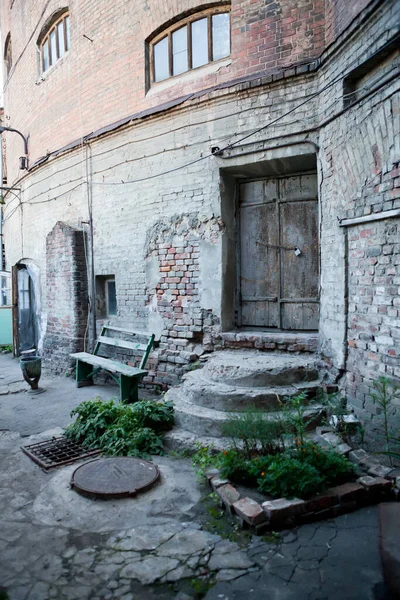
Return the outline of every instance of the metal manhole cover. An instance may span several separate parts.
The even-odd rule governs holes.
[[[112,499],[134,496],[139,492],[145,491],[154,485],[159,478],[160,474],[158,467],[147,461],[138,458],[128,457],[113,457],[111,458],[103,458],[90,461],[82,465],[75,470],[72,476],[71,483],[72,488],[81,494],[91,498]]]
[[[22,451],[43,468],[48,469],[72,463],[82,459],[95,456],[101,453],[101,449],[89,449],[63,436],[58,437],[54,437],[50,440],[45,441],[21,447]]]

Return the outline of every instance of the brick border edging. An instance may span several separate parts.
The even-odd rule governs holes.
[[[231,514],[235,515],[239,520],[243,528],[251,528],[257,533],[270,528],[282,528],[333,517],[384,501],[398,498],[400,489],[400,477],[388,475],[393,469],[380,464],[378,460],[368,454],[363,450],[352,450],[350,446],[343,443],[340,437],[333,433],[329,432],[320,435],[320,444],[329,446],[341,454],[348,455],[349,460],[358,466],[365,474],[361,476],[354,482],[345,483],[328,489],[322,494],[314,496],[306,500],[281,498],[266,501],[261,504],[248,497],[242,497],[237,489],[226,479],[221,479],[219,469],[212,469],[205,473],[211,487],[218,495],[222,506]]]

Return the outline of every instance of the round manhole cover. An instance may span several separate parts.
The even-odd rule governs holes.
[[[72,476],[71,483],[72,488],[81,494],[92,498],[111,499],[134,496],[139,492],[145,491],[152,487],[158,479],[160,475],[158,467],[147,461],[138,458],[128,457],[113,457],[111,458],[103,458],[90,461],[82,465],[75,470]]]

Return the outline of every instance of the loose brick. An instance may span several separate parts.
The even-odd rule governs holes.
[[[298,499],[289,500],[285,498],[279,498],[281,499],[263,502],[262,507],[267,517],[271,523],[288,519],[296,516],[305,512],[305,501]]]
[[[260,504],[250,498],[246,497],[241,499],[233,504],[233,509],[236,514],[247,523],[251,526],[259,525],[267,520],[266,515],[263,509]]]
[[[220,499],[227,509],[227,510],[231,511],[234,503],[240,499],[240,494],[231,484],[226,484],[216,489],[218,495]]]
[[[328,492],[337,495],[339,499],[340,504],[345,503],[351,502],[356,501],[354,502],[362,501],[365,495],[365,490],[363,486],[356,483],[350,482],[335,487],[329,488]]]

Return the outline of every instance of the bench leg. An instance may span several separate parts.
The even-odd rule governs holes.
[[[78,388],[86,386],[94,385],[92,375],[93,367],[89,364],[83,362],[78,359],[76,365],[76,384]]]
[[[139,379],[126,376],[121,374],[120,377],[120,401],[127,404],[132,403],[138,401],[138,389]]]

